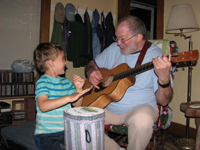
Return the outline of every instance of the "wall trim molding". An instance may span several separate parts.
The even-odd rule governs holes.
[[[167,133],[171,134],[177,137],[184,138],[186,137],[186,126],[178,123],[172,122],[171,123],[171,124],[169,128],[167,129]],[[190,127],[189,130],[189,138],[196,139],[196,131],[198,131],[194,128]]]

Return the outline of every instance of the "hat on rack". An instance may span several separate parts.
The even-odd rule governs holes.
[[[65,6],[66,17],[69,22],[75,22],[75,8],[73,4],[69,3]]]
[[[65,14],[65,9],[62,3],[58,2],[55,7],[55,20],[60,23],[63,23],[64,22]]]

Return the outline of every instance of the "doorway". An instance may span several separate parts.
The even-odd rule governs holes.
[[[144,22],[147,29],[147,39],[156,39],[156,14],[157,10],[156,9],[156,5],[138,2],[136,1],[131,1],[130,4],[130,15],[131,15],[135,16],[139,18]]]

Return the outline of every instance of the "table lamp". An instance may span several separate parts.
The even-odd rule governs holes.
[[[192,49],[192,45],[191,36],[187,36],[183,33],[198,31],[199,29],[199,28],[192,6],[189,4],[180,4],[172,7],[171,10],[170,15],[167,26],[166,31],[167,34],[172,34],[179,35],[185,39],[189,39],[189,51],[193,50]],[[181,139],[178,141],[177,142],[177,147],[179,147],[183,149],[194,149],[195,144],[194,140],[190,139],[189,138],[189,117],[187,117],[186,120],[186,138]],[[187,98],[187,102],[190,103],[191,101],[191,87],[192,69],[192,64],[193,63],[189,62],[188,67],[188,85]]]

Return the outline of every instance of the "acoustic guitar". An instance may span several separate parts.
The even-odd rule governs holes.
[[[125,63],[119,65],[115,68],[111,70],[109,70],[105,68],[101,68],[98,70],[102,73],[103,79],[99,81],[98,87],[99,85],[100,89],[93,87],[87,79],[84,86],[84,90],[86,88],[92,87],[90,91],[84,95],[83,99],[83,103],[82,106],[89,106],[94,107],[105,108],[109,103],[114,102],[121,100],[127,89],[135,83],[135,76],[148,70],[153,69],[153,62],[149,62],[149,63],[144,64],[134,68],[131,68]],[[187,62],[194,61],[198,60],[199,54],[198,50],[191,50],[193,51],[189,51],[180,53],[175,53],[170,56],[168,56],[173,65],[175,65],[181,62]]]

